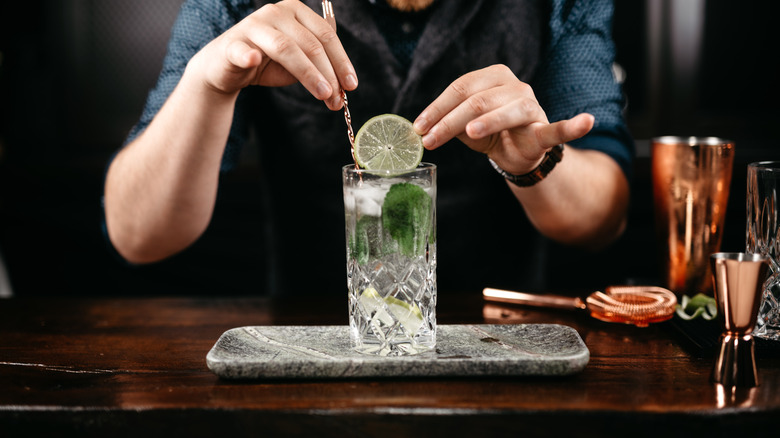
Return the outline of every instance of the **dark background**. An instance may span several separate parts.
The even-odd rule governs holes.
[[[262,234],[252,225],[261,208],[252,198],[257,185],[251,156],[245,157],[241,170],[223,180],[221,196],[212,226],[192,250],[158,265],[128,268],[111,253],[102,237],[100,200],[104,167],[138,117],[147,92],[158,74],[170,28],[182,0],[62,0],[39,2],[4,2],[0,8],[0,250],[14,294],[21,296],[50,295],[161,294],[262,294],[257,267],[266,263],[261,250]],[[774,30],[780,2],[711,0],[617,0],[614,33],[628,103],[626,115],[637,145],[629,229],[610,249],[596,255],[565,248],[555,249],[562,262],[550,267],[558,289],[594,289],[617,283],[657,281],[649,161],[649,138],[662,135],[722,136],[736,141],[737,147],[723,250],[739,251],[744,248],[745,166],[752,161],[780,158],[773,129],[777,124],[780,91],[773,59],[780,39]],[[249,230],[247,235],[229,232],[237,229]]]

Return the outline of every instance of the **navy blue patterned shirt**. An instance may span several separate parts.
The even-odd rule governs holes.
[[[348,95],[355,128],[372,116],[383,113],[397,113],[412,120],[455,79],[466,73],[495,64],[506,64],[521,80],[530,83],[550,122],[587,112],[595,116],[595,129],[571,146],[599,150],[611,156],[629,176],[633,158],[633,144],[622,115],[623,95],[611,72],[615,49],[611,39],[612,2],[608,0],[436,0],[427,12],[413,16],[407,24],[401,14],[390,18],[368,0],[333,0],[339,36],[357,72],[361,85]],[[240,93],[222,166],[225,171],[235,166],[253,128],[264,182],[263,205],[268,206],[263,226],[270,230],[266,251],[274,265],[275,291],[319,289],[326,283],[340,292],[345,285],[343,257],[333,256],[344,250],[340,168],[351,161],[342,115],[314,99],[300,84],[278,88],[250,87]],[[519,204],[482,154],[475,153],[456,140],[434,151],[426,151],[423,159],[439,165],[438,234],[440,288],[480,288],[486,285],[542,290],[545,283],[545,240],[530,226]],[[145,129],[179,81],[188,61],[198,50],[267,1],[237,0],[186,0],[174,26],[160,78],[150,94],[140,120],[128,138],[128,142]],[[297,275],[302,257],[316,262],[308,276]],[[413,37],[393,39],[393,25],[403,28],[408,24]],[[310,229],[316,215],[317,246],[304,230]],[[321,0],[303,1],[319,13]],[[294,178],[289,177],[288,163],[295,163]],[[512,257],[506,257],[507,248],[514,249]]]

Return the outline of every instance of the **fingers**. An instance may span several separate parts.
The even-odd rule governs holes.
[[[465,127],[465,132],[471,139],[479,139],[511,129],[515,129],[527,126],[533,123],[547,123],[546,115],[534,97],[524,95],[511,100],[499,101],[487,111],[474,114]],[[498,90],[499,95],[507,95]]]
[[[297,15],[304,26],[312,31],[321,44],[326,53],[329,64],[334,70],[338,79],[337,83],[347,91],[351,91],[357,88],[358,85],[357,76],[349,58],[340,42],[335,29],[328,25],[326,21],[307,7],[303,6]]]
[[[440,119],[423,137],[424,145],[431,150],[464,133],[471,139],[479,140],[506,130],[518,129],[534,123],[547,123],[546,115],[535,99],[523,96],[515,98],[507,87],[497,87],[479,93],[470,97]]]
[[[509,69],[504,66],[492,66],[463,76],[455,81],[421,113],[414,123],[417,133],[423,136],[423,143],[426,148],[433,149],[466,132],[470,134],[483,136],[516,126],[527,119],[547,121],[538,105],[529,86],[519,81]],[[507,112],[513,103],[523,106],[516,111]],[[493,122],[484,115],[492,113]],[[485,126],[488,122],[496,127]],[[468,125],[470,132],[466,131]]]
[[[322,17],[306,6],[296,1],[295,15],[300,26],[289,29],[290,34],[298,37],[299,44],[306,56],[311,59],[316,68],[327,78],[333,91],[328,102],[332,109],[337,109],[341,107],[341,88],[350,91],[357,87],[357,77],[349,59],[337,35],[336,30],[327,23]]]
[[[524,100],[510,103],[481,116],[470,122],[466,125],[465,132],[470,139],[479,140],[506,130],[516,131],[526,128],[532,132],[535,145],[542,149],[548,149],[556,145],[570,142],[587,134],[593,127],[595,120],[592,115],[585,113],[580,114],[571,119],[558,121],[553,123],[546,123],[546,117],[541,109],[535,101]]]
[[[423,137],[423,143],[426,148],[433,149],[439,146],[455,136],[465,128],[463,109],[455,114],[452,113],[471,97],[476,92],[496,85],[492,77],[479,75],[476,71],[465,75],[455,81],[420,114],[413,123],[416,132]],[[475,106],[479,106],[482,102],[475,102]]]
[[[317,47],[316,39],[298,23],[279,23],[279,27],[269,28],[252,27],[248,32],[248,36],[251,42],[259,48],[269,59],[283,67],[296,79],[317,99],[324,100],[331,98],[338,89],[338,82],[333,69],[330,65],[321,46]],[[278,77],[266,75],[262,71],[258,80],[260,85],[278,86],[283,84],[277,83]]]
[[[528,156],[540,154],[551,147],[583,136],[592,128],[594,121],[590,114],[582,114],[570,120],[549,124],[546,114],[539,104],[530,86],[518,80],[506,66],[492,66],[463,76],[455,81],[420,114],[414,123],[415,131],[423,137],[423,145],[429,149],[435,149],[455,137],[461,138],[470,148],[486,153],[491,153],[493,147],[511,147],[525,149]],[[497,141],[502,133],[507,133],[507,141]]]
[[[325,101],[331,109],[341,108],[341,89],[354,90],[357,86],[357,75],[335,32],[322,17],[299,1],[285,1],[278,3],[266,5],[248,17],[232,30],[230,36],[232,40],[225,49],[228,62],[238,68],[257,70],[249,83],[268,86],[282,86],[298,80],[315,98]]]

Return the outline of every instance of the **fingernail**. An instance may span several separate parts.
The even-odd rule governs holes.
[[[484,123],[479,121],[475,121],[477,122],[472,122],[469,126],[469,130],[473,136],[481,136],[484,132],[486,128]]]
[[[428,127],[428,121],[422,116],[420,116],[414,121],[413,126],[414,128],[417,133],[422,133],[426,131]]]
[[[428,133],[422,137],[423,146],[426,148],[430,148],[434,146],[436,144],[436,140],[435,136],[431,133]]]
[[[321,81],[317,84],[316,89],[316,91],[318,95],[318,97],[323,98],[324,98],[330,95],[332,90],[331,89],[330,85],[326,82],[325,81]]]
[[[350,74],[346,76],[345,81],[345,86],[350,89],[354,89],[358,86],[358,82],[356,77],[354,74]]]

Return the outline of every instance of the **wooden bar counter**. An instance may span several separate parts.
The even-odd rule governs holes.
[[[564,436],[688,436],[776,436],[780,426],[780,359],[776,356],[757,354],[761,386],[732,392],[709,383],[714,356],[696,353],[672,325],[684,326],[685,322],[665,322],[644,328],[598,321],[576,311],[532,309],[484,303],[479,294],[455,294],[439,291],[438,323],[561,323],[576,329],[590,350],[590,361],[582,373],[567,377],[545,377],[236,381],[222,380],[207,369],[205,356],[225,330],[246,325],[313,325],[346,324],[346,302],[311,299],[283,300],[260,298],[57,298],[0,300],[0,437],[31,436],[188,436],[419,436]]]

